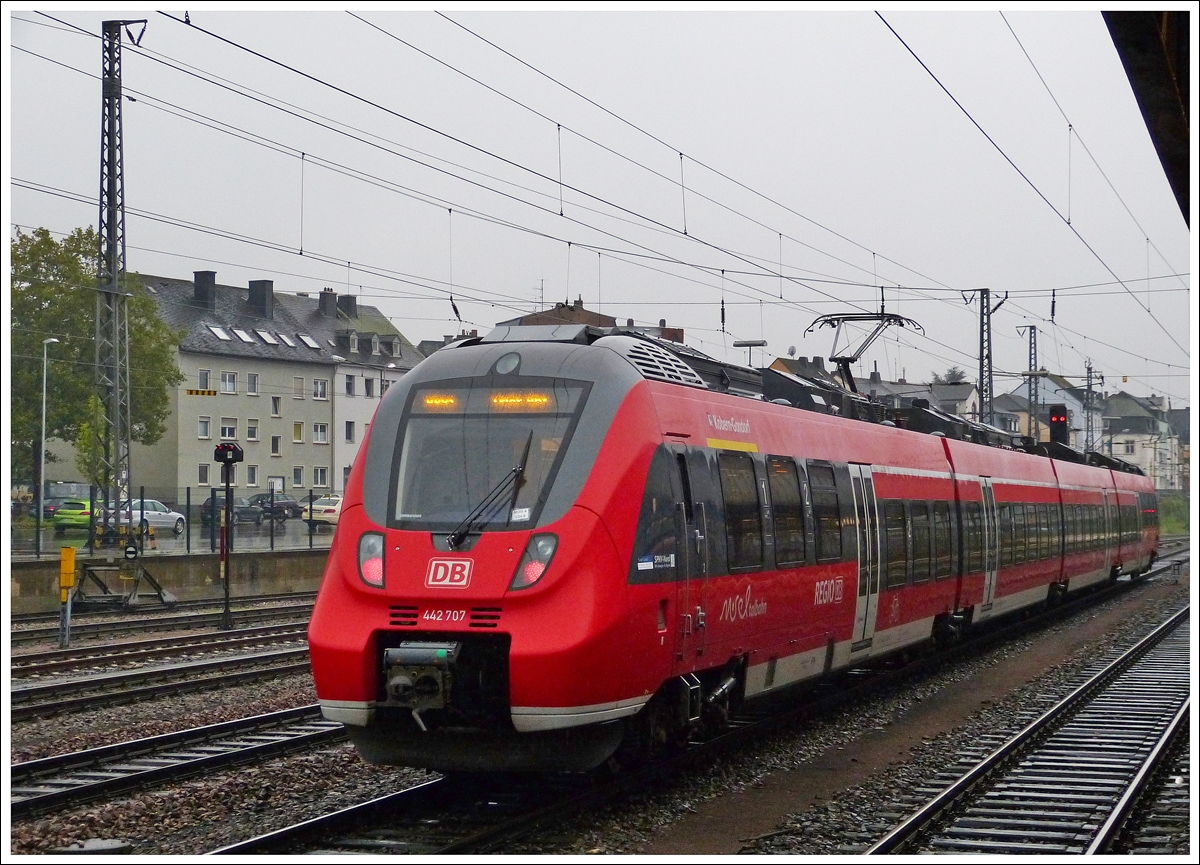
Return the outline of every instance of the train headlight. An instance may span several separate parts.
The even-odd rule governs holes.
[[[538,534],[531,537],[510,585],[510,590],[516,590],[528,587],[539,581],[549,566],[557,547],[557,536],[552,534]]]
[[[366,584],[373,587],[383,588],[385,579],[384,560],[384,535],[377,533],[370,532],[363,534],[360,538],[358,548],[358,565],[360,579]]]

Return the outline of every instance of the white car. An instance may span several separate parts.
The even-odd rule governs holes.
[[[301,517],[308,523],[323,523],[336,526],[340,515],[342,496],[336,495],[328,495],[315,500],[311,503],[311,514],[309,505],[306,501]]]
[[[122,516],[123,521],[132,524],[140,521],[143,529],[150,527],[157,529],[168,528],[176,535],[182,534],[186,528],[186,520],[184,515],[168,508],[160,502],[155,500],[134,500],[126,507]]]

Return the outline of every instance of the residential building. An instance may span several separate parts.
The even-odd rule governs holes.
[[[141,280],[168,325],[184,332],[175,359],[186,380],[171,394],[166,434],[154,446],[133,445],[132,462],[136,482],[166,500],[182,500],[183,490],[191,488],[192,499],[224,484],[220,468],[213,460],[214,446],[225,440],[240,444],[245,461],[233,467],[232,485],[245,495],[274,488],[297,496],[341,491],[382,392],[422,358],[413,346],[375,307],[358,307],[357,298],[326,289],[317,296],[276,292],[272,280],[254,280],[245,288],[217,284],[215,271],[198,271],[192,281],[144,275]]]
[[[1180,466],[1179,437],[1170,424],[1168,411],[1163,397],[1152,395],[1147,398],[1139,398],[1122,391],[1105,398],[1103,402],[1104,431],[1096,450],[1136,465],[1153,480],[1156,489],[1164,490],[1183,489],[1183,473]]]

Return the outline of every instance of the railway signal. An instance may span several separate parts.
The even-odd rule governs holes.
[[[1065,404],[1052,404],[1049,409],[1050,433],[1050,441],[1065,445],[1069,445],[1070,430],[1068,422],[1068,416]]]

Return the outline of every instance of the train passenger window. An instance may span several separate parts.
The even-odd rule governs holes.
[[[1039,550],[1041,558],[1048,558],[1053,554],[1052,539],[1051,535],[1052,531],[1049,510],[1049,506],[1045,504],[1040,504],[1037,506],[1038,514],[1040,539],[1039,546]]]
[[[950,576],[952,572],[952,535],[949,502],[939,501],[933,503],[933,528],[932,532],[935,562],[935,577],[940,578]]]
[[[768,483],[774,526],[776,553],[777,565],[800,564],[805,561],[805,528],[802,496],[795,461],[785,457],[770,456],[767,460]]]
[[[1061,556],[1063,551],[1063,538],[1061,514],[1061,509],[1059,505],[1052,503],[1049,507],[1049,513],[1051,532],[1051,555],[1055,557]]]
[[[929,502],[920,501],[911,503],[912,552],[913,566],[913,583],[925,582],[931,578],[931,556],[930,552],[931,534],[929,511]]]
[[[838,496],[832,466],[809,464],[809,478],[816,531],[816,559],[822,562],[840,560],[842,556],[841,525]]]
[[[1041,556],[1041,533],[1040,520],[1037,504],[1028,503],[1026,507],[1027,539],[1027,561],[1037,561]]]
[[[1011,503],[1013,529],[1013,553],[1012,564],[1019,564],[1026,561],[1028,553],[1027,540],[1027,528],[1025,518],[1025,507],[1023,503]]]
[[[673,489],[671,473],[676,470],[667,448],[660,446],[653,456],[646,482],[641,510],[636,532],[629,574],[629,583],[669,582],[677,578],[677,554],[677,497]]]
[[[1009,503],[997,503],[999,535],[998,539],[1000,567],[1005,567],[1012,564],[1012,516]]]
[[[763,561],[763,542],[760,504],[752,457],[745,453],[720,452],[717,457],[724,505],[729,569],[732,571],[761,568]]]
[[[966,573],[981,572],[983,568],[983,511],[981,502],[968,502],[964,504],[965,541],[964,546],[966,553]]]
[[[908,545],[904,503],[896,500],[885,500],[883,504],[883,519],[886,542],[886,588],[893,588],[905,585],[907,578]]]

